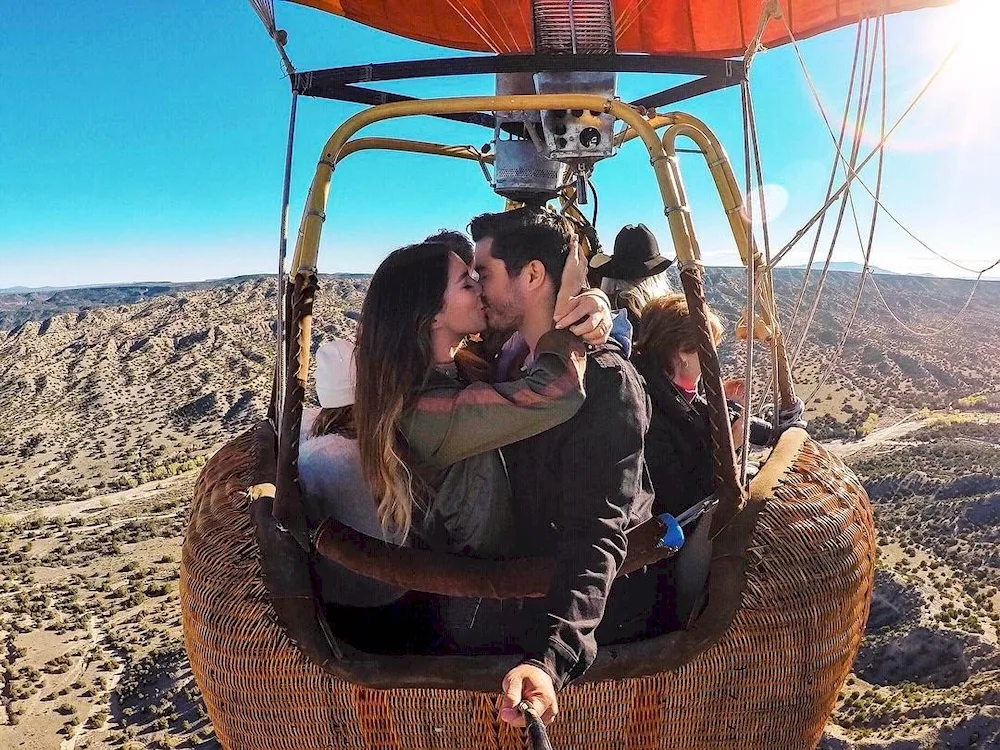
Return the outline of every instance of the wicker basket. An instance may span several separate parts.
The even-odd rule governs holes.
[[[688,630],[628,646],[605,648],[583,682],[569,686],[560,696],[560,716],[549,730],[554,746],[563,750],[642,748],[810,748],[816,745],[861,641],[871,597],[876,550],[875,533],[868,497],[856,477],[837,459],[798,430],[788,431],[752,485],[748,506],[714,541],[707,609]],[[181,596],[186,649],[220,742],[231,749],[390,748],[524,748],[523,734],[497,721],[493,673],[503,674],[505,663],[472,681],[472,689],[443,685],[440,677],[423,679],[420,664],[453,657],[419,657],[406,663],[404,686],[375,689],[341,679],[305,656],[280,626],[264,582],[248,487],[271,481],[273,434],[264,423],[225,446],[205,467],[197,485],[181,566]],[[401,668],[398,656],[381,658],[370,674],[383,676]]]

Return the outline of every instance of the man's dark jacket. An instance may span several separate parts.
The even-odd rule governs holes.
[[[518,555],[556,555],[558,563],[548,597],[526,604],[527,634],[522,641],[529,661],[545,669],[552,676],[557,689],[583,674],[597,655],[595,632],[601,622],[611,585],[626,554],[626,531],[650,517],[652,488],[643,458],[644,437],[649,426],[650,405],[640,377],[613,341],[589,352],[585,379],[586,401],[572,419],[542,434],[503,449],[511,481]]]

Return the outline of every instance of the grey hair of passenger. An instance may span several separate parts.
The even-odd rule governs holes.
[[[608,278],[603,279],[601,288],[613,302],[618,299],[618,305],[625,307],[638,319],[646,305],[652,300],[673,293],[672,287],[666,270],[652,276],[635,280],[624,280]]]

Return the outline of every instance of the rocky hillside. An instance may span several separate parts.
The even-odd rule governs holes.
[[[122,489],[190,469],[221,443],[261,417],[266,409],[273,363],[275,286],[272,279],[258,278],[185,291],[176,290],[130,305],[111,305],[29,321],[0,334],[0,506],[18,507]],[[366,284],[348,279],[324,280],[316,338],[349,333],[354,324],[343,313],[359,307]]]
[[[264,415],[273,367],[275,286],[272,278],[256,277],[180,286],[108,288],[0,295],[0,599],[0,748],[217,747],[181,646],[176,583],[180,544],[196,469],[217,446]],[[1000,418],[994,412],[999,386],[994,354],[1000,341],[1000,284],[982,284],[964,315],[942,335],[922,336],[899,327],[870,289],[862,296],[855,326],[839,358],[833,358],[851,313],[859,275],[833,272],[794,372],[802,395],[808,397],[832,361],[836,366],[808,410],[813,435],[850,439],[922,408],[961,406],[963,413],[924,411],[922,430],[880,430],[861,443],[842,444],[873,498],[881,536],[878,578],[866,640],[823,742],[825,749],[1000,748],[1000,502]],[[950,325],[968,300],[971,283],[921,277],[883,276],[876,280],[894,314],[917,333]],[[316,340],[351,333],[368,282],[363,277],[325,277],[317,300]],[[743,274],[734,268],[708,270],[709,299],[732,325],[742,305]],[[775,283],[788,321],[802,272],[778,273]],[[721,353],[731,375],[742,371],[742,354],[730,335]],[[794,347],[801,327],[796,325],[787,338]]]
[[[932,416],[930,425],[897,442],[885,443],[851,459],[854,468],[867,483],[880,533],[880,560],[866,637],[823,743],[823,750],[913,748],[1000,748],[1000,555],[1000,425],[993,416],[951,415]]]
[[[115,287],[0,296],[0,308],[15,306],[19,312],[0,333],[0,503],[22,505],[120,489],[181,471],[264,414],[273,364],[275,286],[272,278],[255,277],[172,287]],[[814,434],[821,437],[850,437],[919,407],[939,407],[963,397],[1000,388],[992,357],[1000,341],[1000,284],[983,283],[964,316],[945,335],[922,337],[905,331],[893,321],[870,288],[863,297],[855,325],[829,378],[810,403]],[[948,325],[967,301],[971,283],[922,277],[882,276],[877,280],[888,303],[902,320],[920,332]],[[795,370],[802,395],[809,395],[833,359],[860,277],[848,272],[832,272]],[[364,277],[340,276],[324,279],[317,304],[316,339],[352,331],[354,323],[344,313],[359,310],[367,282]],[[743,273],[736,269],[709,269],[707,283],[711,301],[731,326],[742,306]],[[792,270],[780,272],[775,282],[788,321],[802,275]],[[721,353],[732,375],[742,372],[742,354],[731,335]],[[766,384],[765,351],[758,349],[758,391]],[[802,326],[797,324],[787,337],[794,346]],[[809,317],[807,304],[798,319]]]

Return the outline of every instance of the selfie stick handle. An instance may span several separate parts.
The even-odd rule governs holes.
[[[534,709],[526,702],[522,702],[518,707],[525,718],[530,747],[534,750],[553,750],[553,747],[548,737],[546,727]]]

